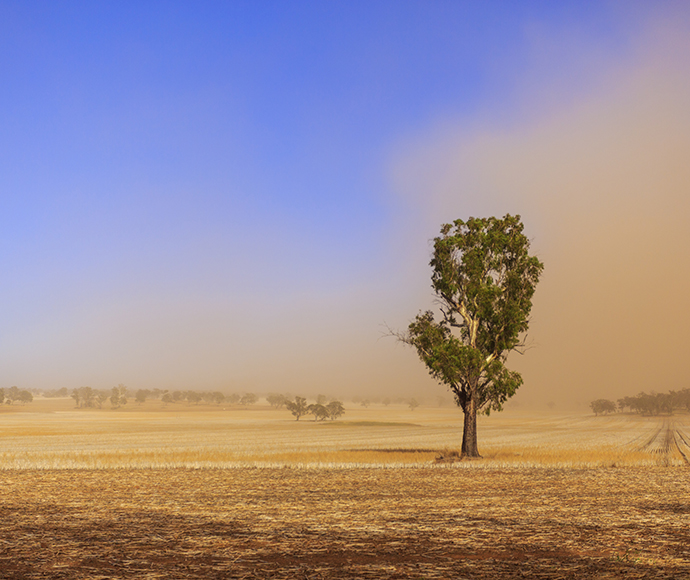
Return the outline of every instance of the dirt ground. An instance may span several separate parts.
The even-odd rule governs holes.
[[[423,468],[158,470],[8,470],[0,472],[0,579],[176,578],[473,578],[690,578],[690,469],[677,467],[564,470],[552,469]]]

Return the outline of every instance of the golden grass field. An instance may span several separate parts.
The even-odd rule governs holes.
[[[678,578],[690,578],[690,484],[689,453],[690,415],[654,418],[620,414],[611,417],[540,415],[510,411],[479,419],[481,459],[450,464],[434,463],[439,452],[460,447],[462,415],[456,408],[348,407],[341,420],[316,423],[306,416],[298,422],[286,411],[256,406],[245,409],[161,404],[157,400],[116,410],[75,410],[73,400],[35,400],[30,406],[0,407],[0,474],[3,492],[0,501],[0,578]]]

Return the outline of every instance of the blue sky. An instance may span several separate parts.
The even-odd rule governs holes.
[[[432,388],[413,353],[380,340],[381,324],[405,325],[418,309],[429,307],[427,243],[443,220],[503,210],[495,188],[483,196],[486,182],[456,184],[463,191],[443,215],[435,213],[438,184],[426,178],[430,150],[438,163],[466,135],[524,133],[613,90],[611,76],[631,74],[650,50],[649,30],[657,23],[677,22],[678,5],[609,2],[0,2],[0,265],[4,274],[0,294],[0,378],[3,386],[43,387],[88,385],[103,388],[122,382],[135,387],[356,392],[373,388],[389,392]],[[535,214],[526,218],[545,253],[552,251],[546,227]],[[405,172],[421,165],[427,166],[411,177]]]

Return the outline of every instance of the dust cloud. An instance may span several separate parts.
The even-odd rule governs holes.
[[[526,382],[514,402],[528,406],[581,409],[596,397],[615,398],[644,391],[663,392],[690,386],[690,309],[686,306],[690,288],[690,73],[690,45],[681,25],[666,22],[654,25],[627,66],[599,75],[596,87],[576,100],[562,94],[562,103],[550,102],[543,115],[526,103],[525,121],[508,127],[447,127],[427,138],[423,145],[411,146],[395,162],[393,174],[402,197],[420,216],[417,238],[435,236],[439,224],[472,215],[522,214],[534,250],[545,264],[545,272],[536,293],[528,342],[531,348],[523,356],[511,355],[510,365],[521,371]]]

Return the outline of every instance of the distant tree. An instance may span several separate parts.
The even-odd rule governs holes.
[[[240,401],[241,397],[238,393],[234,393],[232,394],[231,394],[226,397],[226,401],[230,404],[236,404]]]
[[[176,390],[172,392],[172,399],[174,402],[178,402],[182,401],[186,398],[185,397],[182,391]]]
[[[186,394],[186,400],[191,403],[196,404],[198,404],[202,399],[201,395],[197,392],[193,391],[188,391]]]
[[[212,400],[214,404],[219,405],[225,402],[225,395],[218,391],[216,391],[212,393]]]
[[[143,404],[151,394],[149,390],[145,389],[138,389],[135,395],[135,402],[139,404]]]
[[[382,404],[387,407],[388,406],[391,404],[391,399],[388,397],[384,397],[382,401]]]
[[[94,390],[94,403],[100,410],[104,402],[108,400],[109,396],[108,390]]]
[[[690,411],[690,388],[685,388],[677,394],[676,398],[676,402],[679,407],[683,408],[687,411]]]
[[[97,393],[92,387],[85,386],[73,390],[71,397],[75,399],[76,406],[79,408],[93,408],[97,406]]]
[[[79,389],[82,391],[81,397],[83,406],[89,408],[94,408],[96,405],[96,394],[91,387],[86,386]]]
[[[13,386],[8,389],[6,396],[6,401],[9,405],[20,399],[20,390],[17,386]]]
[[[598,399],[590,403],[590,406],[595,413],[595,415],[613,413],[616,411],[616,404],[612,401],[604,399]]]
[[[121,383],[117,386],[119,393],[119,404],[122,405],[126,405],[128,401],[128,387]]]
[[[340,401],[334,400],[326,405],[326,410],[330,419],[333,420],[337,419],[345,413],[345,409],[343,403]]]
[[[5,401],[5,390],[4,388],[0,388],[0,404],[4,403]]]
[[[414,411],[418,406],[419,408],[419,402],[415,399],[413,398],[408,401],[408,405],[411,411]]]
[[[302,397],[296,396],[294,401],[290,401],[286,402],[286,408],[295,416],[297,421],[299,421],[300,417],[305,415],[309,413],[307,404],[306,399]]]
[[[245,393],[241,398],[239,402],[243,406],[256,404],[255,403],[259,400],[256,394],[252,393]]]
[[[111,389],[110,401],[112,408],[117,408],[126,404],[127,404],[127,387],[123,384],[119,384],[119,385]]]
[[[656,414],[672,414],[673,410],[673,406],[670,395],[667,393],[657,393],[652,395],[654,399],[654,405],[656,409]]]
[[[361,406],[367,408],[370,406],[371,402],[369,399],[362,399],[360,403]]]
[[[501,411],[506,400],[513,396],[522,383],[521,374],[506,369],[505,362],[508,354],[522,346],[521,336],[527,331],[533,296],[544,265],[537,258],[529,255],[530,241],[524,234],[520,216],[507,215],[502,218],[471,218],[442,226],[440,236],[434,239],[434,250],[430,264],[432,268],[432,286],[440,305],[441,319],[437,321],[432,311],[418,314],[405,333],[393,333],[401,341],[414,347],[432,376],[451,390],[464,415],[461,457],[480,457],[477,442],[477,412]]]
[[[19,398],[18,400],[23,404],[31,403],[33,400],[33,396],[31,392],[27,390],[21,390],[19,393]]]
[[[327,403],[328,399],[325,395],[321,394],[318,394],[316,398],[317,405],[318,404],[324,405]]]
[[[164,393],[161,398],[162,402],[166,404],[172,403],[173,402],[173,398],[171,394],[169,393]]]
[[[440,395],[436,397],[437,405],[440,407],[446,407],[450,405],[451,405],[452,401],[446,396]]]
[[[284,395],[280,394],[269,394],[266,399],[270,406],[275,408],[279,408],[285,405],[288,399]]]
[[[325,420],[329,415],[327,408],[322,404],[316,403],[308,406],[307,409],[308,412],[314,415],[316,421],[321,420]]]

